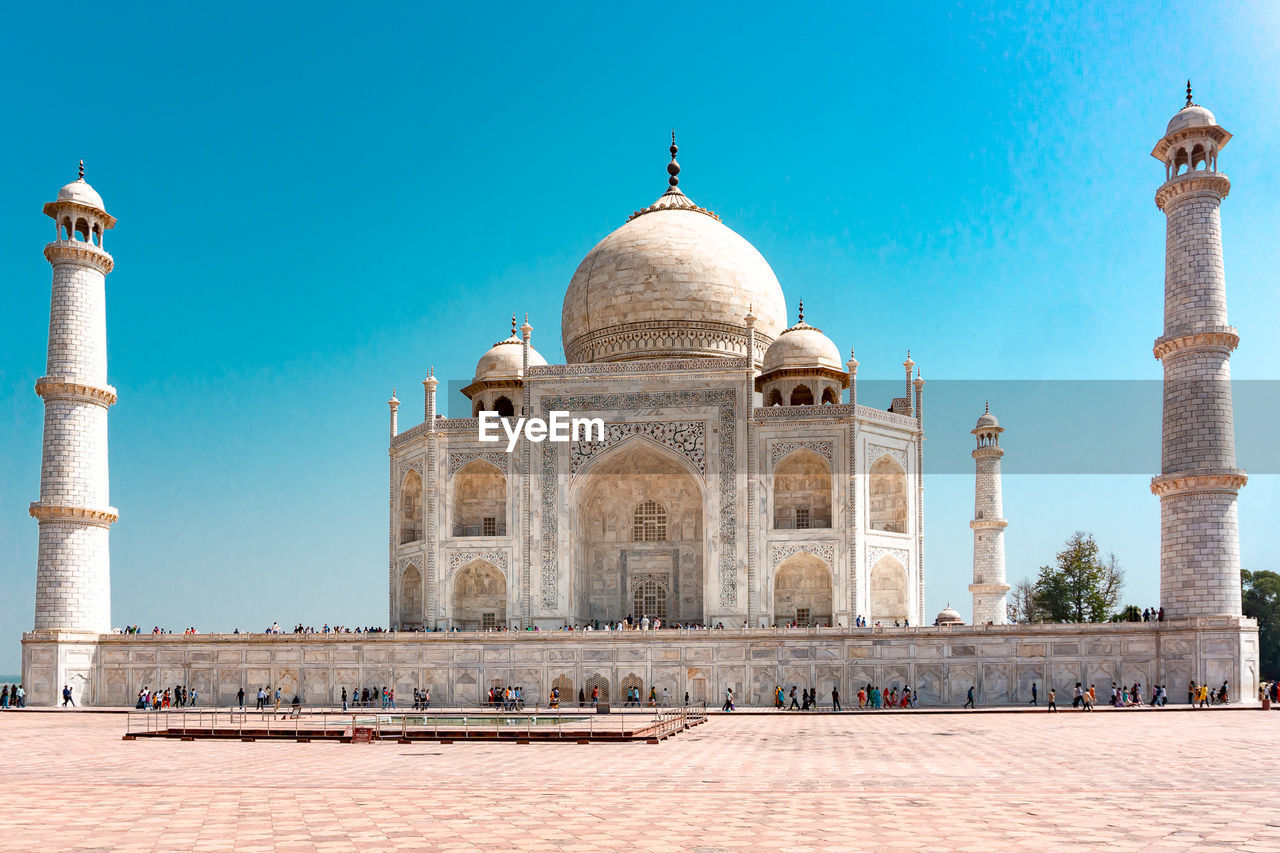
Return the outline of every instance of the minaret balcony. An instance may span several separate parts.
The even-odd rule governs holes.
[[[40,522],[59,522],[108,528],[118,520],[118,510],[113,507],[85,507],[39,501],[29,504],[29,514]]]
[[[100,386],[83,383],[69,377],[55,377],[45,376],[37,380],[35,387],[36,394],[46,400],[69,400],[89,403],[108,408],[117,402],[117,391],[112,385]]]
[[[1226,174],[1214,171],[1201,170],[1187,172],[1172,178],[1163,184],[1156,192],[1155,199],[1158,208],[1163,211],[1172,202],[1185,196],[1203,193],[1211,193],[1221,199],[1229,194],[1231,184]]]
[[[114,258],[103,249],[89,242],[77,240],[59,240],[46,244],[43,254],[51,264],[66,262],[80,263],[91,267],[105,274],[110,273],[114,265]]]

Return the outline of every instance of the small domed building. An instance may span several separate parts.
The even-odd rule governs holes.
[[[637,210],[586,254],[569,281],[560,316],[566,365],[550,365],[534,350],[529,320],[480,356],[472,382],[461,390],[471,401],[471,418],[437,417],[435,377],[426,380],[425,423],[401,432],[393,425],[391,442],[390,625],[397,629],[556,628],[650,618],[668,625],[853,625],[859,615],[869,622],[922,624],[923,604],[921,451],[923,386],[907,356],[904,397],[867,404],[857,399],[856,361],[805,319],[803,302],[790,326],[782,285],[759,250],[681,190],[673,140],[667,190],[652,204]],[[514,447],[479,440],[481,422],[522,417],[548,418],[553,411],[603,421],[603,436],[583,435],[566,442],[519,440]]]

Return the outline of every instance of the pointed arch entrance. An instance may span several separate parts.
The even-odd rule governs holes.
[[[507,623],[507,596],[506,579],[499,568],[484,560],[477,559],[460,568],[453,577],[451,584],[452,626],[462,630],[479,630],[505,627]]]
[[[774,618],[779,623],[794,622],[803,626],[820,625],[829,627],[832,623],[833,596],[831,571],[823,560],[812,554],[802,552],[790,556],[779,565],[774,577]]]
[[[704,622],[706,546],[704,523],[704,494],[701,479],[687,461],[668,449],[644,437],[635,437],[599,455],[576,476],[570,492],[571,568],[570,576],[572,620],[575,624],[618,621],[629,616],[661,618],[665,624]]]

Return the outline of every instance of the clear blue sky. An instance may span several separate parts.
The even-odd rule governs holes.
[[[508,5],[473,13],[458,3],[381,8],[289,3],[203,6],[11,5],[0,35],[5,168],[0,171],[0,248],[5,298],[0,317],[0,673],[18,669],[20,632],[32,623],[37,526],[25,510],[38,495],[42,408],[31,387],[44,368],[50,272],[40,252],[51,231],[40,209],[74,173],[78,158],[120,223],[107,240],[118,266],[108,280],[110,377],[121,396],[111,415],[114,622],[209,630],[327,622],[386,622],[386,405],[398,385],[406,426],[421,419],[420,380],[432,363],[440,376],[465,379],[514,311],[529,312],[538,349],[558,361],[560,297],[578,261],[597,241],[663,190],[668,129],[678,127],[683,189],[762,250],[789,296],[844,349],[856,344],[863,380],[897,379],[908,346],[929,380],[930,475],[926,487],[927,607],[969,609],[972,493],[968,431],[986,396],[1008,429],[1006,499],[1009,577],[1032,575],[1076,528],[1092,531],[1129,571],[1129,600],[1150,604],[1158,591],[1158,504],[1146,487],[1156,461],[1158,412],[1104,386],[1073,383],[1079,405],[1052,417],[999,380],[1147,380],[1160,378],[1150,347],[1161,328],[1164,223],[1151,198],[1164,170],[1147,155],[1181,102],[1185,78],[1235,137],[1220,159],[1234,186],[1223,208],[1230,311],[1244,341],[1231,364],[1237,379],[1276,380],[1280,199],[1280,17],[1271,3],[1189,9],[1185,5],[1043,4],[964,4]],[[1277,569],[1272,532],[1280,497],[1268,448],[1268,385],[1257,383],[1256,417],[1241,426],[1241,461],[1254,475],[1239,503],[1244,566]],[[1053,463],[1053,435],[1074,442],[1084,462]],[[1088,464],[1089,446],[1110,461]]]

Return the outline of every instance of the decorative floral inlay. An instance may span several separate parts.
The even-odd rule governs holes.
[[[886,446],[868,443],[867,448],[867,465],[869,469],[871,464],[881,456],[885,455],[889,455],[896,460],[901,467],[904,473],[907,471],[907,456],[905,450],[898,448],[893,448]]]
[[[458,452],[449,454],[449,475],[453,476],[457,471],[472,461],[479,459],[492,464],[500,470],[504,475],[508,473],[508,464],[509,454],[502,452]]]
[[[800,553],[808,553],[820,559],[830,567],[834,568],[835,550],[835,543],[812,542],[810,543],[793,543],[782,545],[775,545],[771,548],[770,557],[771,569],[776,570],[781,563],[790,557]]]
[[[700,474],[705,475],[705,433],[706,425],[704,421],[674,421],[670,422],[639,422],[605,425],[604,442],[575,441],[571,443],[569,461],[571,476],[575,475],[584,464],[625,439],[638,435],[647,437],[673,450],[690,461]]]
[[[880,546],[869,546],[867,551],[868,555],[868,567],[874,566],[883,556],[892,556],[902,565],[904,569],[908,567],[909,563],[909,554],[906,549],[892,548]]]
[[[774,465],[787,454],[797,449],[808,449],[820,455],[830,463],[832,462],[833,450],[833,443],[829,441],[783,441],[770,444],[770,464]]]
[[[505,577],[508,573],[508,555],[506,551],[500,550],[452,552],[449,555],[449,572],[451,578],[463,566],[476,560],[482,560],[499,568]]]

